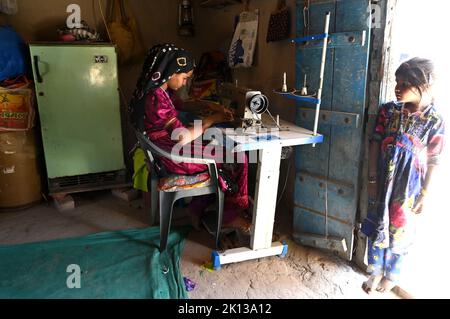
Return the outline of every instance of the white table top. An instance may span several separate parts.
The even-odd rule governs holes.
[[[267,116],[263,118],[263,124],[267,129],[260,133],[259,133],[254,130],[245,130],[247,131],[238,130],[222,129],[226,140],[226,148],[233,148],[233,152],[238,152],[258,150],[265,148],[276,146],[282,146],[280,147],[323,143],[323,135],[317,134],[319,135],[314,136],[312,131],[297,126],[289,122],[280,120],[280,124],[281,130],[279,130],[273,121]],[[238,144],[234,147],[234,143]]]

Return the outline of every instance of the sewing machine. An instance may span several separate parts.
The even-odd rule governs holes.
[[[288,245],[284,242],[272,242],[272,238],[278,190],[280,165],[283,154],[283,150],[293,146],[323,143],[323,136],[285,121],[274,120],[268,108],[269,104],[267,99],[261,92],[225,83],[218,87],[219,103],[235,111],[235,120],[233,124],[235,130],[222,129],[224,138],[214,141],[232,153],[249,152],[249,162],[258,163],[258,166],[254,196],[253,214],[250,247],[242,247],[220,251],[212,251],[212,264],[215,269],[220,269],[222,265],[237,262],[271,256],[286,256]],[[207,229],[215,230],[214,219]]]
[[[263,128],[262,114],[268,111],[269,103],[268,98],[259,91],[257,91],[242,87],[238,87],[230,83],[223,83],[218,87],[218,92],[220,103],[226,107],[235,110],[235,120],[233,124],[234,128],[242,128],[245,130]]]
[[[271,256],[286,256],[288,245],[284,242],[272,242],[272,238],[277,200],[280,167],[283,150],[293,146],[323,143],[323,136],[319,134],[314,135],[312,131],[299,127],[292,123],[281,121],[282,130],[276,128],[271,118],[264,113],[261,125],[267,133],[242,132],[238,129],[229,131],[224,130],[225,139],[217,139],[220,144],[232,153],[249,152],[249,162],[258,163],[255,189],[254,194],[253,216],[250,243],[250,247],[242,247],[230,249],[223,251],[214,251],[211,256],[214,269],[220,269],[222,265],[237,262]],[[216,229],[213,225],[210,229]]]

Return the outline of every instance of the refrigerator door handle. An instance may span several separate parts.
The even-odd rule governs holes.
[[[37,79],[38,84],[39,83],[43,83],[43,79],[40,73],[39,66],[39,58],[38,56],[34,56],[34,61],[35,71]]]

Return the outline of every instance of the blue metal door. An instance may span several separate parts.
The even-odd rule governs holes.
[[[297,0],[297,30],[298,36],[319,34],[323,33],[326,12],[331,12],[330,35],[327,54],[319,127],[319,133],[324,135],[325,141],[314,148],[310,146],[297,147],[296,158],[296,174],[294,220],[294,239],[300,244],[337,251],[343,257],[351,261],[352,255],[360,184],[359,180],[363,155],[362,149],[366,103],[366,89],[370,41],[370,1],[357,0],[312,1],[308,10],[304,10],[305,4],[309,1]],[[301,88],[306,74],[310,93],[318,88],[322,41],[297,45],[296,57],[297,88]],[[312,130],[315,110],[313,106],[299,101],[297,111],[296,124]]]

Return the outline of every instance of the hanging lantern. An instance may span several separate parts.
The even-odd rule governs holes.
[[[195,31],[194,30],[194,19],[193,8],[190,0],[182,0],[179,6],[179,21],[178,34],[181,36],[191,37],[194,36]]]

